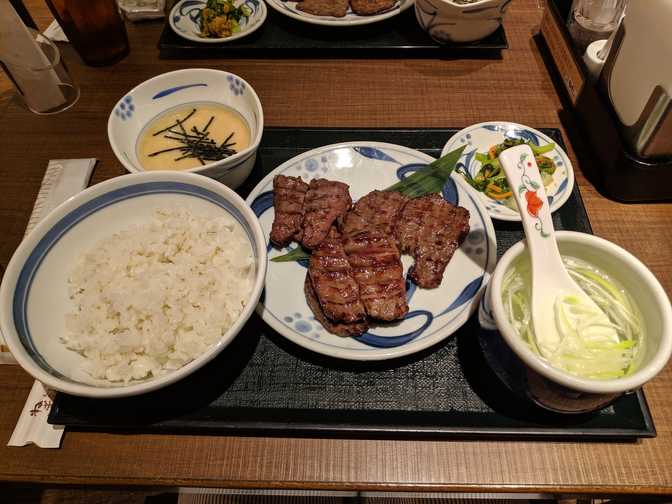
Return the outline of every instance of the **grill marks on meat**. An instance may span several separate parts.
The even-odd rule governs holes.
[[[395,224],[400,211],[409,198],[398,192],[390,192],[374,190],[358,200],[350,211],[345,215],[341,228],[344,234],[352,233],[369,228],[377,228],[390,235],[393,235]]]
[[[399,250],[391,236],[378,229],[370,229],[344,236],[343,241],[343,247],[353,272],[353,276],[359,287],[359,294],[368,315],[373,318],[386,321],[396,320],[404,317],[408,311],[405,284]]]
[[[379,320],[390,321],[403,318],[408,311],[405,284],[399,251],[393,237],[377,229],[367,229],[343,237],[332,227],[328,236],[311,255],[308,273],[315,298],[319,305],[319,311],[311,304],[311,308],[317,319],[322,323],[321,316],[328,320],[328,325],[323,323],[324,327],[332,333],[348,335],[352,333],[360,334],[366,330],[366,315]]]
[[[309,249],[315,249],[325,239],[332,225],[350,209],[352,202],[349,192],[349,186],[345,183],[323,179],[313,179],[310,183],[304,202],[303,231],[302,244]]]
[[[304,291],[308,305],[313,313],[317,321],[330,333],[346,337],[358,336],[368,330],[368,325],[366,321],[349,323],[339,322],[334,322],[327,318],[321,306],[314,289],[308,273],[307,272],[304,284]]]
[[[395,6],[397,0],[350,0],[350,4],[353,11],[354,12],[359,15],[371,15],[380,13],[389,10]]]
[[[277,175],[273,181],[275,215],[270,235],[271,242],[280,247],[284,247],[294,240],[300,241],[307,249],[315,249],[327,235],[334,222],[341,219],[350,208],[352,204],[348,185],[341,182],[331,181],[324,179],[314,179],[308,184],[299,177]]]
[[[411,277],[417,285],[423,288],[434,288],[440,285],[444,271],[454,253],[469,232],[469,212],[464,208],[455,206],[447,202],[439,195],[435,193],[418,198],[410,200],[401,211],[395,232],[398,243],[402,252],[413,255],[415,262],[410,272]]]
[[[283,247],[289,244],[292,240],[296,240],[300,241],[302,237],[302,228],[304,200],[309,187],[300,177],[294,177],[281,175],[277,175],[273,181],[273,200],[275,215],[270,235],[271,242],[280,247]]]
[[[366,313],[360,297],[359,288],[353,276],[353,271],[343,248],[340,237],[331,232],[329,237],[323,240],[321,244],[312,253],[309,262],[308,274],[322,309],[326,317],[335,322],[357,322],[366,320]]]
[[[469,232],[469,211],[446,202],[438,193],[411,199],[397,192],[373,191],[361,198],[353,207],[347,184],[323,179],[314,179],[308,184],[299,177],[278,175],[273,180],[275,216],[271,232],[271,242],[283,247],[293,240],[301,241],[305,248],[312,250],[304,287],[307,301],[316,318],[329,332],[344,336],[356,336],[368,330],[367,316],[384,322],[403,318],[409,311],[400,253],[409,253],[416,261],[408,274],[421,288],[434,288],[440,285],[446,267],[456,250]],[[343,234],[338,233],[336,222]]]
[[[298,10],[311,14],[319,16],[324,16],[343,17],[346,15],[349,2],[346,0],[302,0],[297,5]]]
[[[297,5],[298,10],[319,16],[345,17],[349,4],[355,14],[363,16],[378,14],[389,10],[396,6],[397,0],[298,0]]]

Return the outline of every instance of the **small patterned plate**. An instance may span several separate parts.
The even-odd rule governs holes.
[[[481,168],[481,163],[475,159],[475,152],[486,153],[491,146],[502,142],[508,138],[521,138],[539,147],[555,141],[538,130],[520,124],[508,122],[484,122],[464,128],[449,139],[442,151],[442,155],[463,145],[467,146],[457,166],[466,170],[470,175],[475,176]],[[556,167],[552,183],[546,190],[550,203],[551,212],[558,210],[567,200],[572,192],[574,184],[574,174],[572,165],[567,155],[557,143],[555,148],[544,155],[554,160]],[[483,193],[478,193],[490,216],[494,219],[509,221],[521,221],[519,211],[510,208],[503,203],[487,196]]]
[[[431,346],[449,336],[462,326],[474,311],[496,262],[496,239],[492,222],[478,195],[460,176],[454,176],[445,185],[442,192],[443,198],[470,211],[470,233],[447,266],[441,286],[435,289],[420,289],[407,280],[407,294],[410,310],[404,320],[388,324],[372,325],[369,331],[356,338],[341,337],[328,333],[313,316],[306,302],[303,290],[307,262],[268,262],[265,290],[257,310],[264,320],[275,330],[300,346],[333,357],[355,360],[383,360],[410,354]],[[273,249],[268,240],[274,215],[272,186],[274,177],[279,174],[302,177],[306,182],[317,177],[349,183],[351,195],[354,201],[375,189],[385,189],[433,160],[430,156],[402,146],[373,142],[350,142],[322,147],[302,154],[277,167],[258,184],[246,200],[258,217],[267,240],[269,259],[286,253],[298,245],[293,244],[282,250]],[[413,260],[404,254],[402,261],[406,273]]]
[[[414,0],[398,0],[394,6],[389,10],[378,14],[366,16],[356,14],[349,6],[345,17],[320,16],[307,13],[302,11],[297,8],[298,2],[291,0],[266,0],[270,7],[283,14],[289,17],[311,24],[327,26],[350,26],[370,24],[390,18],[395,16],[414,5]]]
[[[220,38],[209,38],[200,36],[200,22],[202,10],[207,4],[207,0],[181,0],[175,4],[171,11],[169,18],[169,24],[175,33],[184,38],[193,41],[204,43],[218,43],[232,41],[248,35],[258,29],[265,21],[267,14],[267,9],[263,0],[234,0],[234,5],[238,6],[245,5],[251,9],[252,13],[248,18],[241,18],[240,25],[241,30],[228,37]]]

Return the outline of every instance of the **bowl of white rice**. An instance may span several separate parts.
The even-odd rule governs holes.
[[[266,242],[255,214],[237,194],[217,181],[195,174],[174,172],[151,172],[126,175],[95,185],[60,205],[43,220],[19,246],[7,267],[0,289],[0,327],[14,357],[23,368],[47,387],[74,395],[104,398],[128,396],[152,391],[179,380],[213,359],[233,340],[253,312],[263,289],[267,258]]]

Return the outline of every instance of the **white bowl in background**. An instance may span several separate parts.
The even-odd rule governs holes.
[[[502,302],[501,289],[504,275],[527,251],[524,239],[511,247],[500,259],[491,278],[486,297],[497,328],[507,344],[525,365],[546,379],[575,391],[596,394],[606,394],[621,393],[637,389],[653,378],[664,368],[672,353],[672,308],[666,292],[655,277],[641,261],[622,248],[604,239],[585,233],[566,231],[555,231],[561,254],[577,257],[595,265],[620,283],[634,298],[641,312],[645,329],[644,353],[639,356],[637,369],[631,374],[621,378],[601,380],[578,377],[552,366],[532,351],[511,326]],[[487,328],[487,314],[480,310],[481,324]]]
[[[23,241],[14,254],[6,270],[0,289],[0,326],[8,346],[18,362],[27,372],[50,388],[74,395],[101,398],[130,396],[156,390],[187,376],[217,356],[234,338],[254,311],[264,285],[267,261],[266,242],[258,220],[250,208],[234,191],[211,179],[193,174],[170,171],[157,171],[121,176],[93,186],[71,198],[52,211]],[[148,220],[156,208],[188,205],[195,214],[215,217],[225,214],[232,215],[242,226],[250,240],[256,263],[255,280],[246,304],[239,318],[220,339],[203,354],[180,368],[159,377],[123,386],[101,387],[77,381],[70,376],[84,359],[80,354],[65,347],[58,336],[65,331],[66,315],[74,309],[68,290],[68,278],[78,257],[97,243],[115,233]]]
[[[245,80],[234,74],[224,71],[209,69],[184,69],[162,74],[143,82],[124,95],[113,108],[108,120],[108,138],[113,151],[124,167],[131,173],[144,171],[137,157],[137,142],[144,128],[154,119],[168,110],[193,103],[214,103],[227,106],[237,111],[246,121],[250,129],[250,145],[245,149],[225,159],[187,170],[179,171],[198,173],[213,178],[234,189],[241,185],[253,169],[264,126],[263,110],[259,99],[254,89]]]
[[[501,24],[507,7],[511,0],[478,0],[472,3],[464,4],[457,3],[453,0],[415,0],[415,7],[416,18],[421,27],[435,40],[441,43],[459,43],[470,42],[482,39],[493,33]]]
[[[186,39],[200,43],[213,44],[222,43],[237,40],[254,32],[263,24],[267,16],[267,9],[264,0],[235,0],[234,5],[239,8],[242,4],[250,9],[251,13],[249,17],[242,16],[239,22],[240,31],[227,37],[219,38],[200,37],[202,11],[207,5],[207,0],[180,0],[173,7],[168,17],[169,25],[176,34]]]

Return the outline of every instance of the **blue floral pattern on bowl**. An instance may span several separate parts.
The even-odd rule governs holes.
[[[336,357],[367,360],[389,358],[410,353],[435,343],[446,337],[459,327],[476,308],[484,287],[495,264],[496,246],[492,224],[477,194],[458,178],[454,176],[445,183],[442,194],[446,200],[467,207],[471,213],[470,232],[449,266],[451,281],[434,290],[419,289],[406,277],[407,297],[410,310],[403,321],[394,324],[372,325],[369,331],[355,338],[342,338],[328,333],[314,318],[303,297],[303,283],[308,265],[306,260],[296,263],[269,263],[265,297],[258,309],[263,318],[276,330],[296,343],[312,350]],[[306,181],[321,177],[343,181],[349,184],[354,201],[374,188],[384,188],[426,166],[428,161],[424,155],[406,148],[385,144],[360,142],[324,147],[296,157],[277,168],[254,189],[247,200],[258,217],[266,234],[270,232],[273,215],[272,178],[277,174],[300,176]],[[267,237],[269,258],[282,255],[296,248],[296,243],[275,252]],[[410,258],[406,258],[405,269],[410,265]]]
[[[243,95],[245,91],[246,87],[244,82],[237,78],[230,75],[226,78],[229,83],[229,88],[236,96]]]
[[[135,111],[135,105],[132,96],[128,95],[120,101],[115,109],[114,113],[118,117],[123,121],[132,117],[132,116]]]
[[[171,87],[163,90],[153,95],[151,99],[156,100],[168,96],[174,93],[182,90],[191,88],[196,87],[205,87],[209,86],[205,83],[192,83],[194,84],[189,84]]]

